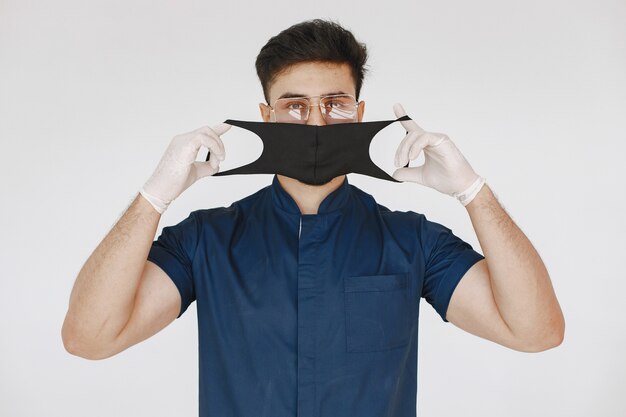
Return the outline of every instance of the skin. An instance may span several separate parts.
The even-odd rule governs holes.
[[[469,216],[483,251],[485,258],[472,266],[465,274],[453,293],[446,315],[447,320],[468,332],[522,352],[540,352],[560,345],[564,339],[565,321],[548,272],[541,258],[533,245],[500,204],[489,186],[485,184],[472,201],[465,207]]]
[[[304,96],[315,96],[333,93],[342,92],[356,96],[355,81],[352,76],[350,66],[345,64],[314,62],[305,62],[292,65],[278,75],[268,91],[270,103],[274,103],[284,93],[294,93]],[[306,184],[296,179],[277,174],[278,179],[281,185],[297,204],[302,214],[316,214],[319,206],[326,196],[336,189],[344,182],[345,174],[335,177],[327,183],[322,185],[314,185]],[[315,99],[312,104],[309,116],[306,125],[326,125],[319,107],[319,99]],[[270,107],[264,103],[258,103],[262,118],[266,122],[270,122]],[[359,101],[357,111],[357,121],[361,123],[365,106],[365,101]]]

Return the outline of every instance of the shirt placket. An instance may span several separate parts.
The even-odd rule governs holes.
[[[317,302],[323,285],[318,278],[320,248],[319,235],[319,230],[324,221],[323,216],[317,215],[300,215],[298,266],[298,303],[297,320],[298,324],[297,381],[297,417],[315,417],[316,385],[316,353],[317,331],[316,320],[318,309]]]

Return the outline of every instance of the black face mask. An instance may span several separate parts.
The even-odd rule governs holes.
[[[323,126],[273,122],[254,122],[227,119],[224,123],[246,129],[256,134],[263,141],[263,151],[259,158],[251,163],[240,167],[213,174],[214,176],[244,174],[279,174],[296,179],[309,185],[322,185],[343,174],[356,173],[394,182],[399,182],[372,162],[369,153],[370,143],[376,134],[390,123],[412,119],[407,115],[394,120],[343,123]],[[209,161],[210,151],[205,159]]]

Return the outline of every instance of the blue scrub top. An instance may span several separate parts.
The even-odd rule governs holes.
[[[420,297],[424,297],[444,320],[452,292],[466,271],[483,256],[441,224],[430,221],[421,213],[393,211],[377,203],[371,195],[348,183],[348,178],[324,199],[315,215],[302,215],[295,201],[282,187],[275,175],[271,184],[227,207],[195,210],[177,225],[165,227],[150,249],[148,259],[163,269],[179,289],[182,301],[179,318],[194,300],[197,307],[199,362],[199,415],[227,417],[407,417],[416,415],[418,323]]]

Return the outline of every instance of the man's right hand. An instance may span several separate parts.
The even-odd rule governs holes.
[[[190,132],[175,136],[170,143],[154,172],[139,192],[161,215],[173,200],[200,178],[214,174],[219,171],[219,162],[225,159],[225,148],[220,136],[230,129],[231,125],[222,123],[212,128],[205,126]],[[208,148],[210,153],[210,159],[206,161],[195,161],[201,146]]]

